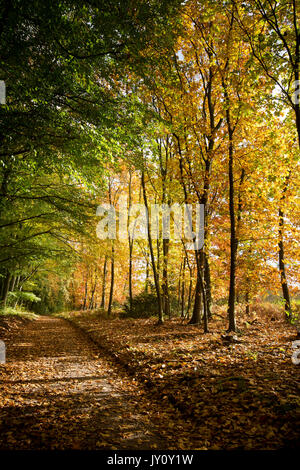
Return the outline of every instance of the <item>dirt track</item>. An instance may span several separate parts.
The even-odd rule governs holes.
[[[39,320],[29,322],[12,333],[7,341],[7,364],[0,366],[0,449],[166,449],[176,445],[168,429],[164,429],[163,419],[157,406],[151,403],[134,381],[126,377],[100,356],[99,351],[88,339],[64,320],[51,317],[40,317]]]

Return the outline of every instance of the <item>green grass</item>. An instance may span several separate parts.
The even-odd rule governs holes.
[[[12,316],[25,318],[30,320],[34,320],[38,319],[39,316],[36,314],[32,312],[29,312],[24,310],[19,307],[15,308],[11,307],[8,307],[0,309],[0,316]]]

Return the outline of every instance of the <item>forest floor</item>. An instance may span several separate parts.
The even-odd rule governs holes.
[[[165,322],[163,326],[157,326],[155,320],[112,319],[108,320],[86,313],[69,313],[69,321],[53,317],[41,317],[37,320],[13,320],[9,328],[0,329],[0,335],[7,347],[7,363],[0,365],[0,449],[119,449],[162,449],[166,450],[209,449],[296,449],[299,445],[300,412],[299,393],[299,367],[291,362],[291,344],[295,339],[295,330],[280,317],[240,320],[241,332],[238,336],[239,343],[229,343],[221,337],[226,325],[221,317],[213,321],[208,334],[204,335],[201,328],[184,324],[178,319]]]
[[[249,318],[239,314],[238,327],[240,331],[237,343],[230,343],[225,340],[227,323],[225,316],[216,316],[210,324],[210,333],[204,335],[201,327],[188,325],[179,319],[175,319],[158,326],[155,319],[116,319],[107,320],[86,312],[69,314],[69,318],[90,336],[108,357],[112,357],[138,382],[146,386],[153,396],[166,404],[172,404],[175,410],[179,410],[186,420],[190,420],[201,439],[201,449],[252,449],[259,450],[300,448],[300,385],[299,378],[300,366],[292,363],[292,342],[297,339],[296,329],[285,321],[281,312],[275,310],[259,311],[259,305]],[[179,449],[193,448],[194,440],[186,438],[186,432],[177,432],[177,445]]]
[[[86,450],[109,449],[162,449],[176,447],[175,431],[185,424],[179,413],[173,415],[165,422],[162,406],[149,398],[143,389],[124,373],[102,356],[97,347],[83,334],[63,319],[42,316],[37,320],[29,321],[13,318],[4,322],[6,328],[0,326],[1,338],[5,340],[7,351],[7,364],[0,364],[0,450],[55,450],[78,449]]]

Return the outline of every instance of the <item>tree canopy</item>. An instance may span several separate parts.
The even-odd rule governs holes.
[[[58,308],[106,308],[110,315],[114,303],[133,302],[134,296],[153,291],[160,321],[178,313],[208,331],[213,302],[228,298],[229,330],[235,330],[236,299],[244,298],[247,306],[258,296],[272,293],[283,296],[286,314],[292,316],[291,298],[299,288],[296,276],[299,265],[296,240],[299,173],[299,106],[296,99],[299,75],[299,55],[298,6],[296,2],[264,1],[146,1],[43,1],[24,2],[15,0],[1,2],[0,78],[5,82],[7,94],[6,103],[0,106],[1,152],[0,228],[2,301],[6,306],[23,287],[40,298],[45,291],[55,305],[55,296],[59,295]],[[204,246],[200,249],[186,249],[186,234],[179,240],[164,237],[159,227],[157,237],[137,239],[129,231],[126,239],[100,240],[97,236],[97,206],[110,203],[117,207],[125,194],[129,205],[144,204],[151,222],[151,205],[204,205]],[[135,227],[137,215],[128,214],[127,226]]]

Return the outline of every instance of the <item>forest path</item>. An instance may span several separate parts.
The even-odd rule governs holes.
[[[125,376],[99,355],[99,351],[93,343],[65,320],[53,317],[40,316],[38,320],[28,322],[12,334],[6,342],[7,352],[7,363],[0,366],[0,449],[156,449],[170,448],[168,432],[156,403],[152,403],[134,381]]]

